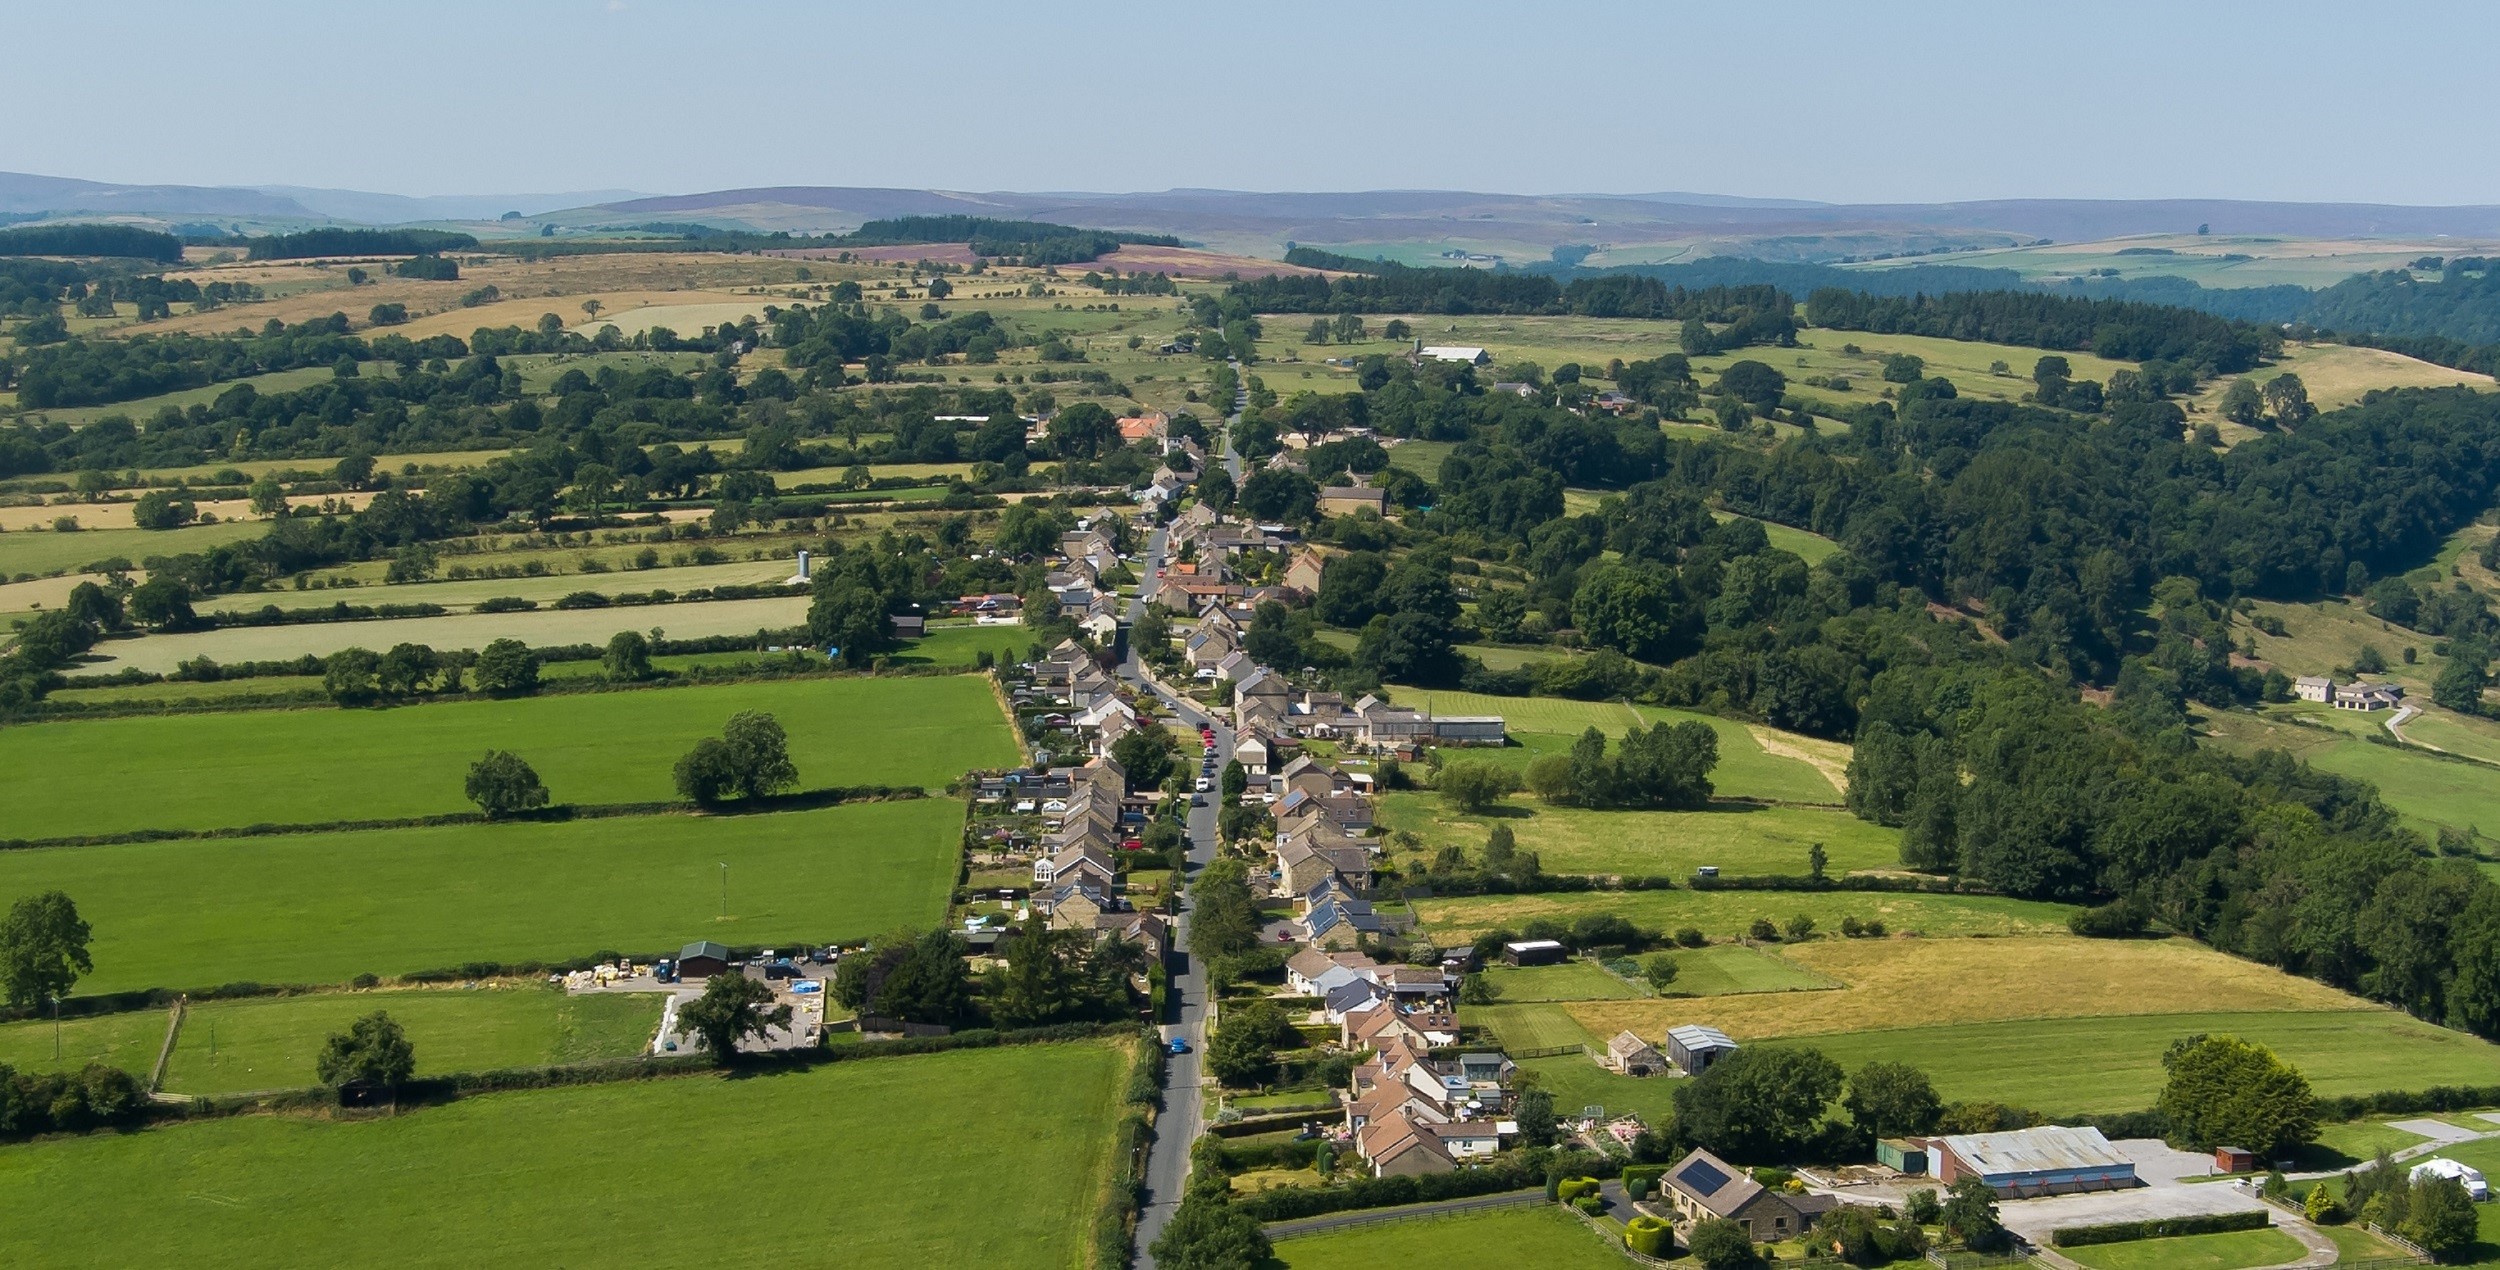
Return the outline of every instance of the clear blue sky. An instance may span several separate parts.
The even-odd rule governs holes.
[[[0,169],[126,182],[319,185],[416,194],[631,188],[667,193],[782,183],[1041,190],[1446,188],[1529,193],[1680,190],[1848,201],[1928,201],[2004,197],[2222,197],[2422,203],[2500,202],[2488,126],[2500,113],[2500,4],[2175,0],[2164,3],[1709,3],[1189,3],[686,3],[675,0],[448,0],[437,3],[12,0],[0,9],[0,48],[11,49],[11,119],[0,131]]]

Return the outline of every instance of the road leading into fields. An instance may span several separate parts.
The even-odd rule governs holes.
[[[1145,1193],[1135,1237],[1138,1265],[1154,1266],[1149,1249],[1177,1208],[1186,1185],[1192,1145],[1202,1131],[1203,1056],[1205,1048],[1205,965],[1194,953],[1184,951],[1168,985],[1173,1015],[1162,1028],[1163,1038],[1185,1040],[1187,1051],[1167,1058],[1163,1098],[1145,1168]],[[1174,946],[1187,950],[1191,908],[1186,882],[1216,856],[1216,814],[1211,797],[1206,806],[1193,806],[1188,819],[1189,850],[1178,912],[1174,920]],[[1230,752],[1231,728],[1193,704],[1170,694],[1145,676],[1133,645],[1121,669],[1122,677],[1162,700],[1186,725],[1214,727],[1218,754]],[[1160,528],[1149,537],[1144,581],[1130,611],[1132,627],[1159,585],[1168,540]]]

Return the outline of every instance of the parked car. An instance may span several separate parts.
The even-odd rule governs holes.
[[[1167,1046],[1167,1052],[1172,1055],[1179,1055],[1189,1053],[1191,1048],[1187,1040],[1180,1037],[1175,1037],[1170,1039]]]

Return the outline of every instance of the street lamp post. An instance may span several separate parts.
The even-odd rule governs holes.
[[[729,883],[729,865],[725,862],[718,862],[721,873],[721,916],[724,921],[729,915],[728,887]]]

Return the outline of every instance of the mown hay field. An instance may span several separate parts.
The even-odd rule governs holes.
[[[1060,1270],[1080,1263],[1106,1174],[1127,1057],[1122,1046],[1085,1043],[991,1049],[853,1062],[744,1080],[705,1076],[487,1095],[389,1117],[348,1122],[261,1115],[35,1143],[0,1154],[0,1189],[31,1211],[73,1212],[105,1193],[147,1219],[13,1222],[0,1232],[0,1262],[30,1266],[180,1264],[202,1267],[613,1265],[645,1261],[662,1248],[673,1265],[726,1268],[821,1258],[865,1266],[980,1264],[993,1270]],[[701,1214],[702,1236],[691,1236],[688,1214]]]
[[[1601,811],[1542,804],[1531,798],[1515,797],[1485,816],[1460,813],[1431,793],[1397,792],[1384,797],[1378,818],[1390,828],[1418,831],[1430,846],[1456,842],[1472,850],[1482,845],[1495,825],[1509,826],[1520,849],[1538,852],[1542,869],[1555,873],[1688,877],[1697,866],[1715,866],[1728,875],[1806,875],[1812,844],[1823,843],[1831,875],[1899,867],[1899,831],[1857,819],[1845,812],[1793,807],[1734,808],[1696,812]]]
[[[483,962],[563,961],[609,951],[652,956],[704,937],[735,945],[836,941],[943,921],[959,858],[962,804],[931,797],[748,816],[663,815],[0,851],[0,897],[58,889],[72,895],[92,929],[93,973],[80,979],[81,992],[203,987],[233,982],[337,984],[363,973],[392,976]]]
[[[1741,994],[1678,1000],[1572,1002],[1567,1008],[1593,1034],[1610,1035],[1627,1028],[1653,1036],[1676,1024],[1707,1023],[1741,1040],[1922,1026],[2132,1014],[2356,1010],[2366,1003],[2325,985],[2223,954],[2187,939],[2109,941],[2051,935],[1998,939],[1818,939],[1790,946],[1782,954],[1802,967],[1846,985],[1830,991],[1789,994]]]
[[[1011,765],[1018,751],[987,681],[974,675],[897,678],[820,678],[465,701],[381,710],[302,709],[46,723],[0,729],[0,805],[10,809],[5,832],[23,838],[411,817],[471,810],[463,790],[469,764],[490,747],[516,751],[533,765],[559,803],[592,804],[673,799],[672,765],[701,737],[716,734],[731,715],[744,709],[772,712],[787,732],[802,788],[883,784],[940,787],[972,768]]]
[[[1618,741],[1631,726],[1700,722],[1712,727],[1719,737],[1719,760],[1711,775],[1716,791],[1723,796],[1838,804],[1842,793],[1826,767],[1846,768],[1848,746],[1720,718],[1668,708],[1538,697],[1508,697],[1397,686],[1391,690],[1397,704],[1430,710],[1435,715],[1500,715],[1517,744],[1499,749],[1445,750],[1444,758],[1481,759],[1522,766],[1543,753],[1566,751],[1590,726]]]
[[[804,593],[758,599],[709,601],[629,608],[542,609],[503,613],[456,613],[442,616],[234,628],[179,634],[155,634],[105,641],[94,650],[104,658],[85,669],[104,675],[126,668],[169,674],[183,663],[204,656],[219,663],[291,659],[306,655],[323,657],[351,646],[381,651],[400,643],[417,643],[440,650],[479,649],[496,639],[513,638],[532,645],[603,644],[618,631],[660,627],[680,639],[786,630],[804,624],[810,599]]]
[[[1892,934],[1938,937],[1964,935],[2006,936],[2065,932],[2070,906],[1992,896],[1878,892],[1700,891],[1677,889],[1612,892],[1547,893],[1419,900],[1413,904],[1424,931],[1440,946],[1462,943],[1493,929],[1517,930],[1528,921],[1542,917],[1567,924],[1585,914],[1614,914],[1643,927],[1671,934],[1689,925],[1717,942],[1741,937],[1758,917],[1783,927],[1793,915],[1811,916],[1828,941],[1845,917],[1883,921]]]

